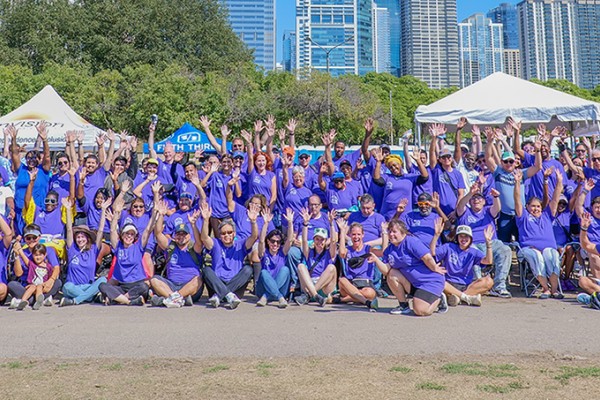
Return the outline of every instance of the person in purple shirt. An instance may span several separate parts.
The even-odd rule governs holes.
[[[134,187],[133,194],[138,197],[140,197],[145,201],[147,211],[151,210],[154,200],[152,185],[157,182],[164,184],[168,183],[163,178],[158,176],[158,160],[151,158],[149,158],[143,171],[139,171],[134,181]]]
[[[308,200],[312,193],[311,189],[305,186],[306,181],[305,178],[306,170],[300,166],[296,166],[291,169],[292,180],[290,183],[289,171],[287,167],[289,166],[289,161],[285,156],[282,160],[284,164],[282,179],[283,196],[285,209],[290,208],[296,215],[300,214],[301,209],[307,206]],[[283,229],[287,229],[287,220],[283,218],[282,225]]]
[[[48,291],[44,291],[45,298],[44,305],[49,306],[53,306],[53,298],[58,292],[62,286],[62,282],[59,277],[60,273],[60,266],[56,252],[53,247],[47,246],[47,251],[46,255],[48,262],[52,265],[53,269],[52,277],[44,284],[51,289]],[[28,269],[26,265],[22,264],[18,266],[15,265],[14,274],[19,279],[8,282],[8,288],[9,292],[13,298],[22,298],[27,283]],[[41,234],[39,226],[35,224],[28,224],[23,231],[23,238],[25,242],[24,253],[31,258],[31,249],[40,244]],[[11,309],[16,307],[11,304]]]
[[[221,170],[216,166],[212,166],[206,176],[202,181],[202,186],[207,188],[210,193],[208,198],[208,202],[214,212],[211,218],[211,225],[213,232],[216,231],[218,226],[223,218],[229,217],[228,205],[226,195],[226,189],[229,181],[234,177],[238,177],[240,173],[239,169],[235,170],[233,168],[234,165],[232,156],[224,155],[221,160]],[[238,179],[233,189],[234,198],[238,198],[242,196],[241,184]]]
[[[251,135],[247,131],[242,131],[242,135],[246,142],[248,153],[247,179],[248,191],[248,197],[257,194],[262,194],[266,197],[269,208],[273,209],[277,199],[276,177],[272,170],[273,162],[270,156],[266,153],[259,151],[255,153],[253,148]]]
[[[412,234],[424,243],[430,243],[434,233],[435,222],[439,216],[446,221],[447,219],[445,214],[441,209],[439,203],[439,196],[434,192],[433,196],[427,193],[422,193],[418,198],[418,211],[403,212],[401,215],[396,215],[407,227]],[[403,204],[407,204],[406,200]]]
[[[69,173],[70,169],[72,168],[69,156],[64,153],[59,153],[56,157],[56,164],[59,171],[51,176],[49,184],[49,190],[52,190],[58,193],[59,203],[63,197],[68,197],[75,198],[75,191],[76,183],[79,179],[79,170],[73,165],[75,172],[74,176]],[[73,182],[73,186],[71,186],[71,182]]]
[[[3,304],[7,296],[8,292],[8,276],[7,270],[8,262],[8,249],[10,248],[14,234],[11,228],[6,221],[4,217],[0,216],[0,230],[2,233],[2,239],[0,242],[0,304]]]
[[[521,187],[522,173],[519,169],[514,172],[515,178],[515,190],[514,194],[516,221],[519,232],[520,256],[526,259],[529,264],[541,287],[542,292],[539,298],[545,299],[551,296],[559,299],[564,297],[560,291],[558,279],[560,274],[560,257],[554,237],[552,225],[552,220],[556,215],[558,201],[562,191],[562,174],[556,170],[557,184],[551,200],[548,205],[547,189],[544,192],[546,197],[542,200],[535,197],[531,197],[524,208],[521,199]],[[548,185],[547,180],[543,184]]]
[[[264,212],[265,223],[263,226],[258,244],[258,248],[256,254],[261,266],[260,274],[257,280],[256,294],[259,299],[256,305],[262,307],[267,305],[268,301],[278,301],[278,308],[286,308],[289,304],[285,298],[289,290],[291,273],[289,266],[286,263],[287,255],[294,241],[293,226],[294,212],[288,208],[284,217],[287,222],[287,234],[285,238],[285,243],[282,247],[283,237],[283,233],[277,229],[268,232],[268,223],[272,220],[273,216],[267,208]]]
[[[387,156],[385,160],[386,167],[390,170],[389,174],[381,174],[381,164],[383,160],[383,155],[380,149],[376,149],[374,156],[376,163],[373,174],[373,182],[377,185],[384,187],[383,198],[381,213],[387,220],[391,219],[394,215],[399,202],[404,198],[408,199],[412,197],[413,188],[415,184],[421,185],[429,179],[429,173],[421,161],[419,156],[414,159],[419,167],[419,175],[405,175],[402,170],[403,162],[399,156],[393,155]]]
[[[110,243],[114,255],[113,264],[107,277],[109,282],[100,284],[99,290],[105,297],[105,304],[119,304],[137,306],[143,305],[149,289],[148,280],[150,276],[143,262],[144,250],[155,224],[156,218],[154,210],[149,223],[145,228],[140,237],[139,232],[134,224],[127,224],[119,231],[119,221],[124,205],[123,198],[117,198],[113,204],[113,212],[108,214],[107,218],[111,220],[110,229]]]
[[[198,175],[198,170],[195,161],[189,161],[184,164],[184,175],[177,175],[175,184],[176,192],[177,194],[188,193],[192,195],[192,202],[194,206],[205,199],[206,197],[203,187]]]
[[[49,292],[51,286],[45,284],[51,280],[53,269],[46,256],[47,252],[46,248],[43,244],[38,244],[33,247],[29,256],[25,254],[19,242],[14,244],[14,251],[17,256],[15,259],[15,269],[22,268],[18,265],[27,265],[28,270],[27,279],[27,285],[23,294],[16,308],[19,311],[24,310],[35,294],[35,302],[32,306],[33,310],[38,310],[42,307],[44,300],[44,294]]]
[[[199,210],[189,213],[186,218],[188,223],[180,223],[174,227],[174,233],[171,240],[163,232],[163,225],[164,217],[168,209],[164,203],[160,203],[157,210],[158,218],[154,231],[158,247],[167,253],[166,276],[154,275],[150,282],[155,294],[151,299],[151,303],[154,307],[163,305],[169,308],[179,308],[186,304],[190,306],[199,299],[202,293],[203,284],[200,267],[202,248],[201,236],[197,224],[200,214]],[[193,230],[194,240],[190,239]]]
[[[232,188],[236,186],[239,178],[238,174],[228,181],[226,192],[226,197],[228,205],[229,217],[232,219],[236,226],[236,239],[244,240],[250,236],[252,231],[251,222],[246,212],[252,207],[259,207],[259,213],[263,213],[268,208],[265,196],[261,194],[256,194],[251,196],[243,206],[233,200],[233,192]],[[260,230],[265,222],[261,214],[259,214],[257,218],[258,229]],[[269,229],[274,229],[274,225],[271,221],[269,224]]]
[[[68,197],[63,199],[63,204],[66,210],[67,219],[66,217],[67,273],[66,281],[63,286],[63,297],[59,304],[60,307],[69,306],[91,301],[99,292],[99,288],[100,284],[108,282],[105,277],[100,277],[96,279],[96,267],[102,241],[102,235],[97,234],[92,231],[85,225],[73,227],[73,203]],[[99,227],[102,232],[106,219],[106,211],[111,204],[111,201],[105,201],[102,206],[102,214]]]
[[[334,227],[336,212],[331,210],[328,215],[328,219],[330,227],[331,237],[328,244],[329,236],[327,230],[320,228],[315,228],[313,237],[314,247],[310,248],[308,239],[309,223],[311,219],[311,214],[308,210],[304,209],[301,214],[303,220],[302,235],[302,252],[304,256],[304,262],[299,264],[297,271],[302,293],[294,298],[295,302],[299,305],[303,305],[308,303],[312,297],[317,301],[320,307],[324,307],[327,302],[328,298],[335,288],[337,271],[334,263],[337,253],[337,233]]]
[[[348,185],[344,175],[342,172],[336,172],[332,175],[330,184],[327,184],[322,175],[330,168],[325,164],[323,164],[319,174],[319,188],[324,191],[328,207],[331,210],[336,210],[345,213],[353,209],[356,209],[358,205],[358,200],[362,192],[359,185]]]
[[[194,209],[192,207],[193,199],[193,195],[188,192],[184,192],[179,195],[178,207],[177,211],[169,216],[165,224],[164,231],[165,234],[170,237],[174,236],[176,227],[182,224],[188,225],[190,232],[192,232],[192,228],[188,216],[194,213]]]
[[[495,222],[500,210],[500,206],[499,192],[494,189],[490,192],[494,200],[492,206],[487,206],[485,198],[481,191],[481,182],[479,181],[472,185],[470,190],[459,202],[456,209],[457,223],[460,225],[468,225],[472,230],[473,246],[483,252],[486,250],[486,243],[484,231],[487,226],[492,226],[493,230],[493,235],[491,243],[495,272],[493,288],[489,291],[489,295],[494,297],[511,298],[511,294],[507,289],[507,279],[512,263],[512,249],[497,238],[495,227]],[[476,271],[478,276],[480,271]]]
[[[475,266],[481,264],[490,265],[493,260],[491,242],[495,232],[492,225],[488,225],[484,231],[486,250],[485,254],[478,249],[472,246],[473,236],[471,228],[466,225],[459,225],[456,230],[456,235],[454,241],[437,247],[438,240],[444,229],[444,222],[440,217],[436,222],[434,237],[430,244],[431,255],[437,260],[446,271],[444,292],[448,298],[448,306],[456,306],[462,302],[468,305],[481,306],[481,296],[492,288],[494,282],[489,275],[476,279],[474,275]]]
[[[107,175],[110,168],[110,163],[104,166],[100,166],[100,162],[98,157],[90,153],[84,160],[84,165],[81,169],[80,176],[77,188],[77,198],[79,199],[85,197],[89,199],[93,199],[99,189],[104,188]]]
[[[593,218],[591,214],[587,212],[583,212],[580,218],[580,241],[582,249],[586,251],[591,256],[600,257],[600,241],[596,240],[592,240],[589,236],[588,231],[592,223]],[[577,297],[577,300],[581,303],[586,304],[590,304],[590,296],[597,297],[600,290],[600,282],[596,276],[580,276],[578,284],[584,293],[580,293]]]
[[[367,261],[372,246],[364,244],[364,230],[360,223],[352,223],[349,227],[347,222],[340,218],[337,222],[339,229],[339,255],[343,262],[343,274],[338,281],[341,302],[355,302],[366,305],[369,310],[376,311],[378,307],[377,294],[374,287],[375,271],[375,264]],[[350,246],[346,246],[346,237],[349,236],[351,241]],[[387,225],[384,221],[382,228],[387,231]]]
[[[98,231],[102,208],[102,204],[109,199],[112,199],[112,197],[107,189],[102,187],[97,192],[93,198],[93,201],[86,197],[77,198],[79,204],[87,217],[87,226],[96,231]],[[110,228],[105,226],[103,232],[97,232],[100,234],[104,235],[106,240],[109,236]]]
[[[364,194],[361,198],[360,211],[352,213],[348,219],[348,224],[360,223],[363,233],[363,239],[366,244],[372,246],[381,246],[382,224],[387,220],[380,214],[375,212],[375,202],[373,198],[370,194]]]
[[[584,207],[585,200],[588,195],[594,191],[595,187],[600,185],[596,185],[595,181],[591,177],[585,181],[583,189],[580,192],[575,208],[576,213],[580,220],[582,219],[584,212],[589,211],[591,214],[591,221],[587,233],[588,238],[595,243],[600,243],[600,196],[594,197],[591,202],[589,209],[587,210]],[[587,254],[589,262],[590,271],[592,276],[597,278],[600,277],[600,257],[593,253]]]
[[[413,313],[418,316],[428,316],[437,310],[442,313],[447,311],[447,300],[443,292],[445,283],[444,275],[448,272],[438,264],[431,255],[428,247],[420,240],[410,234],[405,224],[401,220],[393,219],[388,223],[388,231],[384,238],[383,262],[379,257],[380,253],[372,250],[368,262],[375,262],[382,274],[387,277],[388,285],[399,302],[399,306],[389,312],[394,315],[409,315]],[[408,292],[413,294],[413,307],[411,312],[406,296]],[[390,245],[386,246],[389,240]]]
[[[200,210],[203,220],[201,235],[203,245],[210,252],[212,259],[212,266],[204,268],[203,275],[209,289],[209,294],[213,293],[209,299],[209,303],[215,308],[219,307],[221,301],[225,300],[231,309],[236,309],[241,302],[238,296],[234,292],[245,289],[253,273],[252,267],[244,264],[244,260],[251,250],[259,235],[257,221],[260,211],[259,207],[251,204],[247,212],[251,227],[251,235],[244,240],[235,240],[235,226],[232,220],[226,219],[220,224],[217,237],[213,239],[209,235],[209,221],[212,211],[208,203],[203,203]]]

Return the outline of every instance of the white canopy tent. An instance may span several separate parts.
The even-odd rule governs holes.
[[[492,126],[504,124],[508,116],[527,125],[544,123],[549,126],[564,125],[576,134],[589,135],[599,130],[598,123],[600,119],[600,103],[593,102],[534,83],[499,72],[497,72],[432,104],[418,107],[415,114],[415,120],[417,127],[417,136],[420,143],[422,129],[424,124],[431,123],[442,123],[453,126],[462,117],[466,117],[470,125]]]
[[[95,138],[102,130],[91,124],[76,113],[61,97],[49,84],[28,101],[16,109],[0,118],[0,130],[12,123],[18,130],[17,142],[22,145],[26,144],[28,149],[33,148],[37,137],[36,126],[42,121],[46,121],[48,125],[48,140],[51,150],[62,150],[65,146],[65,132],[72,130],[84,132],[84,149],[93,148],[96,144]],[[4,138],[0,134],[0,146],[4,145]]]

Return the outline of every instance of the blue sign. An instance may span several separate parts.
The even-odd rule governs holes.
[[[154,144],[154,148],[157,153],[163,153],[165,145],[169,142],[173,145],[175,152],[180,152],[193,153],[200,149],[206,152],[212,152],[216,151],[213,147],[208,139],[207,135],[203,132],[197,129],[187,122],[170,136]],[[148,145],[144,143],[144,153],[148,153]],[[216,139],[218,144],[222,143],[222,139]],[[227,142],[228,151],[230,150],[231,144]]]

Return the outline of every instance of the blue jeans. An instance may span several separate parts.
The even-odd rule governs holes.
[[[549,277],[553,274],[560,276],[560,267],[561,261],[560,256],[557,250],[552,248],[546,248],[541,252],[538,250],[531,247],[526,247],[521,249],[520,254],[529,264],[535,276]]]
[[[506,283],[508,275],[510,271],[512,260],[512,251],[510,247],[499,240],[496,239],[492,241],[492,246],[493,262],[495,267],[494,286],[494,291],[499,291],[506,290]],[[474,245],[485,254],[486,252],[486,243],[482,243]]]
[[[519,239],[518,230],[516,223],[516,216],[512,215],[505,214],[501,212],[499,215],[497,222],[497,238],[504,243],[511,243],[513,234],[516,242]]]
[[[101,277],[91,284],[83,284],[77,285],[70,282],[65,283],[62,289],[65,297],[70,298],[74,300],[75,304],[79,304],[84,302],[91,301],[98,292],[99,294],[99,288],[100,284],[108,282],[105,277]]]
[[[300,248],[295,246],[292,246],[289,251],[287,255],[286,262],[286,267],[288,267],[291,274],[291,282],[290,287],[300,288],[300,286],[297,271],[298,265],[302,262],[304,257]]]
[[[275,301],[287,295],[290,283],[290,271],[288,267],[283,267],[276,276],[274,279],[267,270],[261,270],[261,272],[257,284],[256,293],[259,298],[266,295],[268,301]]]

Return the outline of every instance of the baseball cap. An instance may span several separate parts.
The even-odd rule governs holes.
[[[446,156],[452,156],[452,154],[449,149],[445,148],[440,152],[439,156],[440,158]]]
[[[419,202],[426,201],[430,201],[432,200],[432,196],[428,193],[421,193],[418,197],[417,201]]]
[[[126,232],[132,231],[137,234],[138,232],[138,231],[135,225],[131,224],[127,224],[122,228],[121,233],[121,234],[128,233]]]
[[[28,228],[26,227],[23,232],[23,237],[31,235],[34,236],[39,237],[41,234],[40,230],[34,227],[30,227]]]
[[[568,203],[568,200],[566,196],[565,195],[561,195],[559,198],[559,202],[563,201]]]
[[[301,149],[303,150],[299,150],[299,156],[305,155],[309,155],[310,157],[310,153],[305,149]]]
[[[470,236],[471,238],[473,237],[471,227],[470,227],[466,225],[459,225],[456,230],[456,235],[463,234]]]
[[[511,151],[506,151],[502,153],[501,160],[506,160],[513,159],[514,161],[515,157],[515,156],[513,152]]]
[[[245,154],[244,153],[239,151],[235,151],[233,154],[233,158],[245,158]]]
[[[323,238],[326,239],[328,238],[328,233],[326,229],[322,228],[315,228],[313,237],[317,237],[318,236]]]
[[[349,160],[345,159],[340,162],[340,169],[342,165],[347,165],[351,167],[352,167],[352,165]]]
[[[293,156],[295,155],[295,151],[293,147],[291,146],[285,146],[283,149],[283,153],[288,155]]]
[[[190,230],[187,224],[183,223],[179,224],[178,224],[175,229],[175,233],[183,232],[189,234],[190,232]]]
[[[381,144],[380,147],[382,149],[386,149],[391,150],[390,146],[387,144]]]
[[[147,164],[152,164],[159,165],[159,163],[157,159],[153,158],[149,158],[147,162]]]
[[[187,192],[184,192],[180,194],[179,198],[182,199],[186,198],[187,199],[193,199],[193,197],[191,193]]]
[[[345,175],[341,172],[336,172],[332,175],[331,179],[334,180],[340,179],[344,180],[345,179]]]

